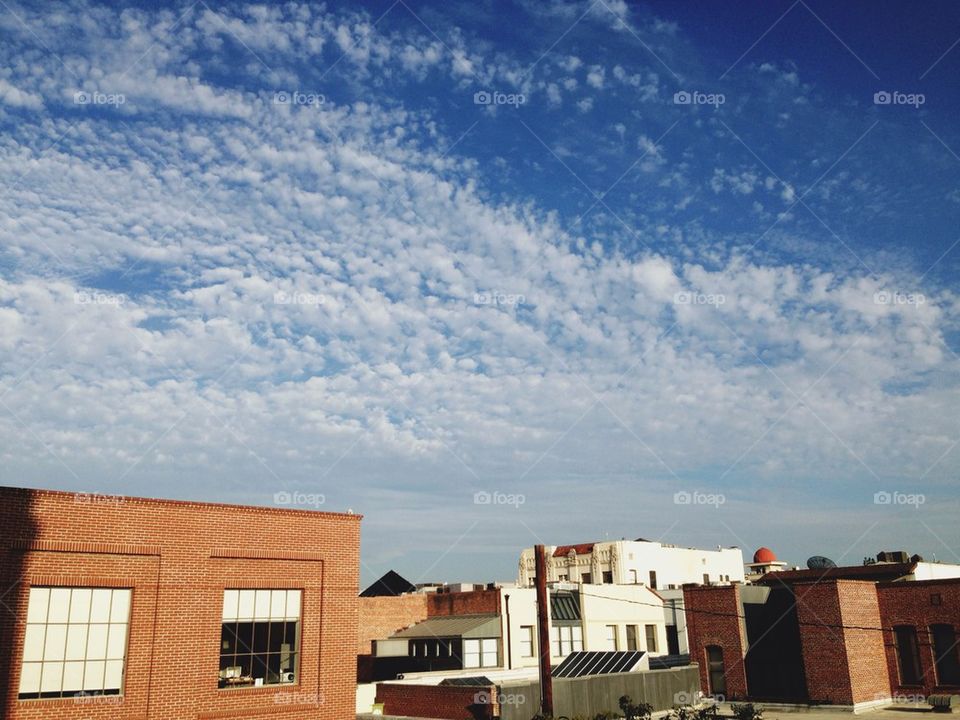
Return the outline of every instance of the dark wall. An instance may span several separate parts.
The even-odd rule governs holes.
[[[748,646],[745,662],[750,698],[759,700],[806,701],[807,693],[795,597],[789,587],[772,588],[765,603],[744,603],[745,626]]]

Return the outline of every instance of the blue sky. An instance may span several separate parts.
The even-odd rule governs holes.
[[[958,510],[960,133],[957,129],[960,7],[929,2],[922,17],[903,2],[625,3],[614,0],[498,3],[218,4],[202,0],[177,4],[5,3],[0,10],[0,483],[269,505],[279,502],[364,513],[363,583],[393,567],[413,580],[510,579],[522,546],[637,536],[690,545],[771,546],[792,563],[820,553],[848,563],[893,547],[958,562]]]

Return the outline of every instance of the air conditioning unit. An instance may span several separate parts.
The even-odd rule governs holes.
[[[293,672],[281,672],[280,677],[281,683],[293,683],[295,680],[295,676]]]

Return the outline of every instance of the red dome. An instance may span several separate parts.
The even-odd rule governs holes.
[[[753,563],[769,563],[776,562],[777,558],[774,552],[768,548],[764,547],[760,547],[754,554],[753,559]]]

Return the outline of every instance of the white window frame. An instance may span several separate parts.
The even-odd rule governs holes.
[[[29,588],[26,625],[20,671],[18,699],[56,699],[81,695],[123,695],[133,595],[131,588],[75,587],[38,586]]]

